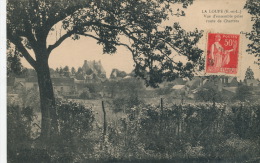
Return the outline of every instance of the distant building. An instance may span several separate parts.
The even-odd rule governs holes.
[[[125,78],[127,76],[126,72],[118,70],[119,69],[113,69],[110,75],[110,79],[117,80],[119,80]]]
[[[203,85],[203,83],[204,77],[196,76],[191,80],[189,82],[188,80],[186,84],[190,89],[191,90],[195,89]]]
[[[245,85],[249,86],[256,87],[260,85],[260,82],[258,80],[254,79],[245,79],[244,81]]]
[[[27,90],[34,89],[38,90],[39,89],[38,86],[38,81],[37,77],[30,77],[26,79],[25,84],[25,89]]]
[[[83,66],[82,65],[82,70],[84,75],[90,75],[94,74],[98,76],[100,78],[106,78],[106,73],[101,63],[101,61],[98,61],[98,62],[94,60],[95,61],[89,61],[85,60]]]
[[[10,94],[14,94],[19,93],[24,90],[25,86],[25,80],[26,80],[25,78],[9,77],[7,79],[7,93]]]
[[[237,80],[237,77],[224,76],[219,78],[221,79],[221,80],[224,87],[238,87],[239,83]]]
[[[71,95],[76,93],[77,89],[76,90],[76,85],[74,79],[75,78],[52,78],[52,80],[54,91],[61,95]]]
[[[187,82],[183,80],[185,79],[179,78],[177,78],[171,82],[171,84],[176,85],[185,85],[186,83]]]

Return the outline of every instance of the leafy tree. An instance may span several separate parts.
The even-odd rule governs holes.
[[[59,73],[59,69],[58,67],[55,69],[55,73]]]
[[[69,68],[70,67],[66,66],[63,68],[64,76],[69,77],[70,73]]]
[[[247,69],[246,73],[245,74],[245,79],[254,79],[254,73],[252,69],[251,70],[250,65]]]
[[[71,37],[76,40],[83,36],[89,37],[97,40],[97,43],[103,45],[103,52],[109,54],[116,53],[116,46],[124,46],[132,52],[135,65],[135,74],[146,80],[147,85],[155,86],[164,80],[172,80],[179,76],[192,76],[193,70],[200,58],[202,51],[196,47],[197,42],[202,36],[202,32],[197,30],[190,32],[185,32],[177,22],[172,26],[159,26],[162,22],[168,19],[169,14],[176,15],[184,15],[171,9],[171,4],[176,3],[182,3],[185,8],[193,2],[192,0],[162,0],[146,1],[124,0],[117,1],[97,0],[76,0],[72,1],[68,0],[22,0],[24,1],[9,0],[7,4],[7,39],[12,42],[22,55],[30,64],[36,70],[38,79],[41,103],[42,120],[41,127],[41,137],[46,140],[50,140],[53,134],[57,134],[58,129],[57,116],[54,105],[55,101],[52,84],[50,76],[48,61],[51,52],[61,44],[65,40]],[[58,24],[62,21],[62,26],[64,33],[55,43],[51,44],[46,41],[48,37],[54,29],[53,27]],[[184,64],[173,59],[175,55],[182,55],[186,57],[188,62]],[[124,37],[130,38],[130,45],[119,41]],[[27,49],[32,49],[35,59],[31,55]]]
[[[10,43],[8,40],[7,45],[7,50],[8,48],[7,53],[7,75],[10,76],[11,74],[20,75],[22,73],[23,67],[21,63],[20,58],[21,54],[19,52],[16,48],[12,48],[10,47]]]
[[[69,72],[69,67],[67,66],[66,65],[63,69],[64,72]]]
[[[59,70],[59,74],[62,75],[64,74],[64,71],[62,67],[60,67]]]
[[[71,69],[71,72],[74,76],[76,74],[76,70],[73,66]]]
[[[124,78],[123,77],[127,76],[126,72],[118,70],[119,69],[113,69],[110,75],[110,79],[114,79],[118,77]]]
[[[251,54],[252,54],[257,58],[258,58],[257,64],[260,66],[260,50],[259,46],[260,36],[260,18],[259,1],[257,0],[247,0],[246,5],[243,7],[248,10],[248,13],[252,15],[251,21],[254,21],[253,28],[252,26],[252,31],[246,34],[247,38],[252,42],[249,44],[248,45],[248,49],[247,51]]]
[[[22,76],[25,78],[29,77],[29,70],[27,68],[23,68],[22,71]]]
[[[104,84],[104,88],[107,93],[109,93],[111,98],[114,98],[118,89],[118,82],[117,81],[109,80],[111,81],[106,81]]]
[[[83,70],[80,66],[77,71],[78,76],[80,74],[82,74]]]

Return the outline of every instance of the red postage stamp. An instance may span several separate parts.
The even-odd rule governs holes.
[[[228,34],[212,33],[208,33],[207,47],[206,64],[206,73],[217,74],[230,74],[234,75],[238,73],[238,67],[239,47],[239,43],[240,35],[236,34]]]

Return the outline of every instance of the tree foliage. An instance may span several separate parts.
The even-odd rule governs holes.
[[[199,90],[196,94],[196,100],[200,101],[209,102],[219,102],[224,101],[223,94],[224,93],[222,93],[215,88],[208,86],[210,87],[206,87]]]
[[[50,55],[51,51],[60,45],[66,38],[71,37],[76,40],[83,36],[91,37],[97,40],[97,43],[103,45],[103,52],[111,54],[116,52],[117,46],[125,46],[132,52],[135,65],[135,70],[136,74],[146,80],[147,85],[155,86],[164,80],[172,80],[178,76],[191,76],[195,65],[200,58],[202,51],[195,46],[202,35],[201,31],[196,30],[192,32],[187,32],[182,29],[178,23],[175,23],[171,26],[163,26],[159,27],[160,24],[168,19],[170,14],[179,16],[184,14],[180,10],[174,11],[170,8],[173,3],[182,3],[185,8],[192,3],[192,0],[169,0],[163,1],[159,0],[151,1],[140,1],[126,0],[118,1],[96,0],[90,0],[86,1],[80,0],[73,1],[65,0],[54,1],[50,0],[27,0],[19,1],[9,0],[7,10],[8,39],[12,41],[19,49],[23,55],[34,68],[35,62],[25,48],[32,48],[37,54],[37,42],[40,42],[46,49],[46,55]],[[53,26],[62,21],[63,30],[67,32],[59,38],[54,44],[50,45],[45,41],[52,30],[54,30]],[[187,63],[182,63],[173,59],[177,55],[181,55],[187,57]],[[124,37],[128,37],[131,44],[120,41]],[[38,58],[36,53],[36,60]]]
[[[247,33],[247,37],[251,42],[252,43],[248,44],[248,50],[247,50],[249,53],[254,55],[258,60],[257,64],[260,66],[260,48],[259,44],[260,38],[260,18],[259,1],[257,0],[247,0],[246,5],[243,7],[248,10],[248,13],[252,15],[251,20],[251,21],[255,21],[254,22],[251,32]]]
[[[77,74],[76,73],[76,70],[73,66],[71,69],[72,76],[73,75]]]
[[[117,69],[113,69],[110,75],[110,79],[116,79],[117,77],[122,78],[123,78],[127,76],[127,73],[123,71],[121,71]]]
[[[254,79],[254,73],[252,69],[249,67],[251,66],[249,66],[246,71],[245,75],[245,79]]]
[[[10,42],[7,42],[7,74],[8,76],[12,74],[18,75],[22,74],[23,67],[20,60],[21,55],[17,49],[15,48],[11,48],[10,46]]]

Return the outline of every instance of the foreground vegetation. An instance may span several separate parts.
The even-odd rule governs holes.
[[[260,153],[258,149],[260,148],[260,105],[251,103],[239,103],[228,105],[223,103],[209,104],[204,103],[198,104],[167,105],[163,106],[148,105],[141,102],[137,105],[125,108],[119,119],[102,123],[95,119],[95,110],[73,102],[59,102],[56,107],[58,116],[60,135],[52,135],[52,149],[45,150],[44,145],[37,141],[40,132],[40,128],[35,119],[37,119],[32,108],[28,107],[24,108],[12,105],[8,105],[8,162],[86,162],[90,161],[97,162],[101,161],[116,162],[136,162],[146,160],[174,161],[183,162],[187,161],[208,162],[217,162],[232,161],[243,162],[248,161],[255,162],[259,161]]]

